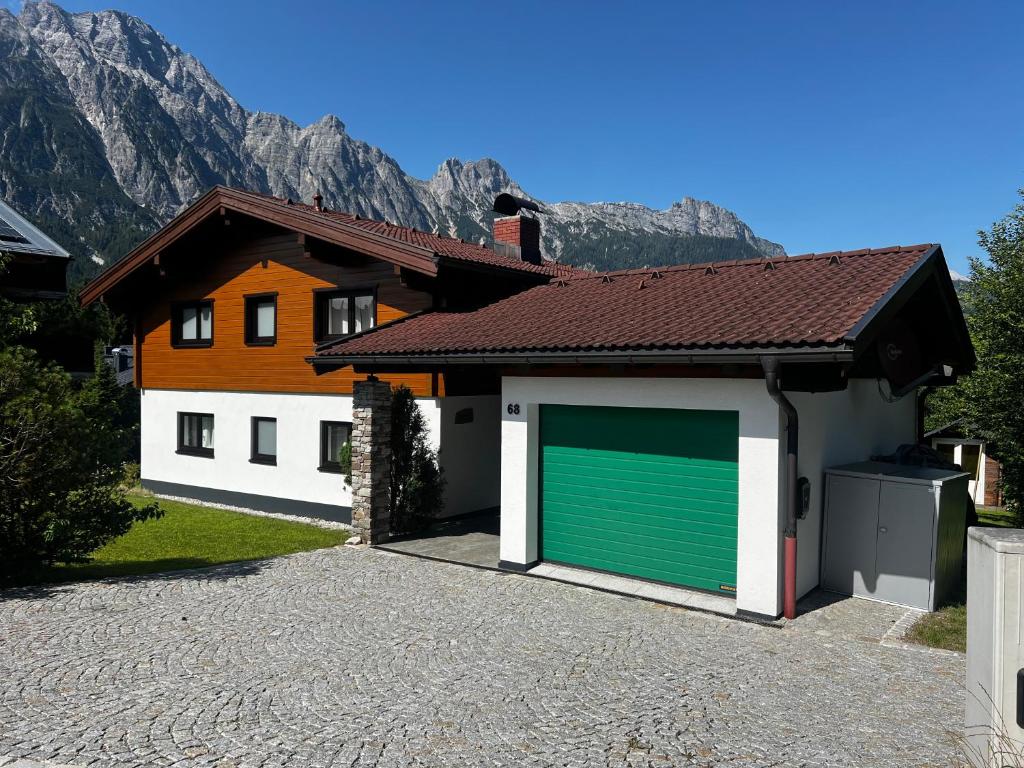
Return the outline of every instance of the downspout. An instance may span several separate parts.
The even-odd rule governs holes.
[[[780,363],[777,357],[763,356],[761,361],[765,376],[767,391],[785,415],[787,439],[785,485],[784,564],[784,587],[783,614],[786,619],[793,619],[796,615],[797,522],[798,495],[797,468],[799,431],[797,411],[781,390],[779,384]]]

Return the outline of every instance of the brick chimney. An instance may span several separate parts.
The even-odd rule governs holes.
[[[542,261],[540,245],[540,224],[538,219],[520,214],[502,217],[494,220],[494,245],[497,253],[539,265]]]

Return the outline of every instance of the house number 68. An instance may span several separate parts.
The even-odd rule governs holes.
[[[518,415],[520,412],[520,405],[517,403],[509,403],[507,407],[507,413],[510,415]]]

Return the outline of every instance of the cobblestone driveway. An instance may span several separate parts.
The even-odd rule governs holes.
[[[64,763],[126,766],[675,765],[907,766],[945,764],[950,750],[945,730],[957,727],[961,718],[963,658],[903,650],[808,630],[761,627],[539,580],[367,551],[333,549],[189,574],[76,585],[37,592],[9,591],[0,600],[0,757],[30,757]]]

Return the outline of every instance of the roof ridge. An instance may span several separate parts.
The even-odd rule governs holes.
[[[339,209],[318,208],[307,203],[284,198],[274,195],[242,188],[217,185],[217,187],[237,193],[253,195],[275,203],[301,209],[308,213],[318,214],[342,223],[367,229],[366,225],[380,225],[384,230],[381,234],[386,237],[392,237],[392,230],[396,230],[424,238],[428,241],[444,242],[446,246],[454,244],[485,256],[490,260],[499,262],[493,266],[530,271],[530,266],[537,266],[543,269],[548,269],[555,273],[551,277],[558,277],[560,270],[571,269],[574,273],[580,270],[551,259],[545,259],[538,265],[518,260],[499,253],[492,248],[475,241],[453,236],[449,236],[395,223],[385,219],[372,218]],[[450,256],[444,252],[411,237],[410,242],[430,248],[442,256]]]
[[[822,253],[806,253],[789,256],[785,255],[776,257],[764,255],[747,259],[735,259],[670,265],[653,267],[633,268],[582,273],[568,278],[574,281],[607,277],[638,276],[655,272],[665,273],[712,269],[716,271],[725,268],[753,266],[762,266],[768,262],[783,263],[798,261],[830,259],[834,257],[844,258],[869,255],[878,256],[886,254],[925,252],[937,246],[934,242],[907,246],[892,246],[877,248],[868,248],[846,251],[834,251]]]

